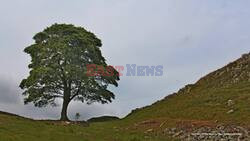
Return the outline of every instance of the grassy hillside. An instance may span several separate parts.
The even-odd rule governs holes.
[[[200,120],[213,121],[225,123],[235,123],[247,125],[250,125],[250,58],[250,52],[249,54],[245,54],[239,59],[216,71],[211,73],[206,76],[202,78],[196,83],[185,87],[178,92],[171,95],[162,100],[157,102],[150,106],[135,110],[129,115],[126,118],[127,121],[137,121],[151,119],[163,118],[168,119],[191,120]]]
[[[20,117],[18,116],[4,113],[0,113],[0,141],[165,141],[170,139],[165,136],[157,136],[149,134],[145,134],[144,132],[137,130],[128,130],[127,127],[117,122],[92,123],[88,126],[85,124],[76,124],[72,123],[68,125],[68,124],[63,122],[57,121],[37,121]]]
[[[172,138],[185,139],[193,132],[200,131],[212,131],[220,133],[222,132],[243,133],[246,140],[250,139],[248,128],[250,124],[250,53],[244,55],[239,59],[216,71],[211,73],[197,81],[197,83],[185,86],[184,88],[173,94],[168,96],[164,99],[153,104],[153,105],[135,110],[125,118],[120,120],[115,120],[103,122],[92,122],[87,126],[83,123],[74,123],[68,124],[64,122],[56,121],[36,121],[5,113],[0,113],[0,141],[42,141],[46,140],[51,141],[122,141],[162,141],[175,140]],[[222,138],[214,137],[215,140],[219,140]],[[224,127],[224,125],[230,125],[230,127]],[[98,121],[103,118],[96,118]],[[202,140],[198,138],[197,140]]]

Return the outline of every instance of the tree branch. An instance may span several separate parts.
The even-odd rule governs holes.
[[[79,95],[81,84],[81,82],[80,82],[77,92],[69,99],[72,100],[78,95]]]

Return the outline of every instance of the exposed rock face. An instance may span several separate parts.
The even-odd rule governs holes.
[[[163,133],[179,139],[183,141],[202,141],[200,140],[209,141],[248,141],[250,140],[249,131],[248,129],[238,126],[228,126],[218,125],[218,126],[214,128],[210,127],[202,127],[190,129],[184,129],[170,128],[166,128]]]

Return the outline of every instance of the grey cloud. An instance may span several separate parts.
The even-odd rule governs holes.
[[[58,107],[54,107],[38,108],[33,106],[31,102],[30,104],[24,106],[22,94],[22,90],[19,89],[17,82],[16,82],[10,78],[4,77],[5,76],[0,76],[0,111],[4,111],[31,118],[38,119],[58,119],[60,116],[61,105],[62,101],[58,100],[57,99]],[[120,116],[119,113],[119,109],[114,108],[108,105],[103,105],[105,106],[98,104],[88,105],[81,103],[77,102],[73,102],[70,104],[69,111],[69,115],[72,119],[74,118],[74,114],[77,112],[81,113],[82,117],[80,118],[85,119],[85,120],[94,116],[107,115],[115,115]]]
[[[81,26],[97,34],[98,37],[102,39],[103,43],[102,51],[109,64],[116,65],[136,64],[139,65],[164,65],[164,76],[160,77],[122,77],[118,88],[113,89],[116,94],[116,100],[112,103],[108,105],[101,105],[97,104],[89,106],[84,104],[72,103],[70,107],[70,115],[80,112],[84,119],[94,116],[108,114],[117,115],[121,117],[125,115],[135,108],[147,105],[177,90],[186,84],[195,82],[202,76],[216,69],[221,67],[237,58],[242,54],[249,51],[250,42],[249,13],[250,1],[209,0],[205,1],[195,0],[157,0],[153,1],[149,0],[128,0],[124,1],[112,0],[99,0],[83,1],[79,0],[71,1],[52,1],[46,0],[33,2],[32,0],[20,1],[9,0],[1,3],[0,8],[0,15],[1,19],[0,28],[0,62],[1,66],[0,76],[6,76],[12,78],[11,82],[4,80],[0,82],[0,109],[15,112],[29,117],[40,118],[58,118],[60,114],[60,107],[42,109],[34,108],[32,105],[24,106],[17,86],[21,79],[27,76],[29,71],[27,67],[30,60],[29,56],[23,53],[23,49],[32,43],[32,36],[46,27],[56,22],[61,23],[70,23]]]
[[[14,80],[7,79],[0,76],[0,103],[4,103],[6,104],[10,103],[11,104],[15,103],[19,103],[21,98],[20,99],[21,91],[17,89],[18,87],[18,85],[14,82],[12,81]]]

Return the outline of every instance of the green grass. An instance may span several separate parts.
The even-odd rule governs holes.
[[[125,118],[121,120],[91,123],[89,127],[85,127],[77,124],[71,125],[63,125],[55,121],[36,121],[23,118],[16,116],[0,113],[0,141],[66,141],[170,141],[175,139],[170,138],[163,134],[163,130],[170,127],[176,127],[179,123],[192,122],[209,124],[210,122],[228,124],[250,125],[250,53],[247,57],[243,57],[216,71],[211,73],[199,80],[196,84],[188,85],[176,93],[166,97],[166,98],[151,105],[134,111]],[[226,105],[228,100],[233,100],[234,104],[231,106]],[[227,112],[233,108],[234,112],[229,114]]]
[[[250,53],[248,58],[241,58],[216,71],[213,72],[202,78],[196,83],[185,87],[178,92],[169,96],[162,100],[157,102],[150,106],[145,107],[134,111],[125,118],[125,120],[134,122],[139,121],[150,119],[164,118],[168,119],[189,120],[199,120],[214,121],[218,121],[222,123],[230,123],[246,125],[250,125],[250,58]],[[231,107],[227,105],[228,100],[233,100],[234,103]],[[234,112],[230,114],[226,113],[233,108]]]
[[[211,120],[215,121],[215,120],[219,121],[223,123],[236,123],[240,124],[249,125],[250,123],[250,82],[246,83],[241,83],[237,85],[232,86],[228,88],[222,88],[202,89],[193,89],[192,93],[180,95],[174,95],[164,100],[158,102],[150,106],[136,111],[132,114],[127,117],[126,120],[131,121],[135,121],[159,118],[183,119],[184,120]],[[231,107],[227,106],[227,100],[233,100],[235,104]],[[228,114],[226,113],[233,108],[235,112]]]
[[[36,121],[14,116],[4,114],[0,114],[0,141],[46,141],[104,141],[165,141],[172,140],[165,136],[157,136],[149,134],[145,134],[144,132],[137,130],[130,130],[125,126],[119,122],[111,122],[95,123],[91,123],[89,127],[85,127],[80,125],[63,125],[57,121]]]

